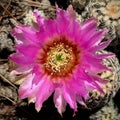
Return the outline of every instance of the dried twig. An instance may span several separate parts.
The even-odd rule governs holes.
[[[6,9],[0,1],[0,5],[8,15],[12,17],[18,24],[22,24],[18,21],[17,20],[13,15],[13,14],[10,13],[7,9],[7,7]]]
[[[17,103],[8,97],[0,94],[0,97],[2,97],[13,103],[15,105]]]
[[[9,0],[8,2],[8,6],[7,4],[6,9],[8,9],[9,5],[10,7],[11,1],[12,0]],[[4,10],[3,15],[5,12]]]
[[[8,62],[8,59],[0,59],[0,62]]]
[[[18,88],[11,82],[7,79],[1,74],[0,73],[0,78],[1,78],[6,82],[12,86],[16,89]]]
[[[25,1],[20,3],[24,3],[22,4],[32,6],[34,7],[36,7],[40,8],[38,7],[42,8],[41,7],[44,9],[49,9],[47,8],[51,9],[55,9],[55,7],[53,6],[49,6],[51,5],[41,3],[37,1],[27,0],[23,0]],[[44,7],[45,8],[43,8],[43,7]]]

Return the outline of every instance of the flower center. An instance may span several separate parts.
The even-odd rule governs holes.
[[[44,73],[45,73],[50,76],[54,78],[68,77],[71,73],[72,75],[73,70],[75,69],[77,64],[79,64],[79,60],[80,56],[79,57],[80,49],[79,51],[78,46],[69,40],[64,36],[60,37],[56,37],[47,44],[46,43],[42,51],[42,56],[40,60],[39,58],[39,62],[42,66]]]
[[[51,48],[51,49],[52,50],[48,51],[47,55],[48,54],[46,63],[45,64],[47,68],[51,69],[52,73],[58,73],[56,74],[63,72],[65,73],[66,72],[70,69],[72,64],[74,60],[73,59],[74,57],[73,52],[71,47],[68,47],[63,44],[65,43],[59,43],[59,44]]]

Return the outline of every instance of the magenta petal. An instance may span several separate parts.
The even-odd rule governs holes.
[[[75,80],[78,80],[78,84],[82,83],[83,81],[85,85],[82,84],[85,88],[83,88],[83,89],[87,88],[85,89],[90,90],[96,89],[103,93],[103,91],[100,85],[99,84],[103,85],[101,84],[105,84],[108,82],[106,80],[99,78],[96,74],[96,77],[94,74],[90,73],[88,73],[84,70],[80,69],[77,74],[80,73],[78,74],[82,74],[82,76],[75,77],[78,78]]]
[[[60,15],[57,16],[57,21],[56,19],[57,27],[58,29],[59,27],[58,32],[60,34],[67,32],[66,31],[67,28],[68,30],[69,22],[67,18],[66,20],[66,15],[64,15],[64,11],[60,11],[59,15],[60,13]]]
[[[18,45],[14,47],[22,54],[30,59],[34,59],[38,53],[39,49],[38,47],[31,45]]]
[[[93,52],[104,49],[105,48],[110,44],[111,40],[106,40],[108,41],[103,42],[98,45],[92,47],[88,49],[90,52]]]
[[[88,77],[88,74],[86,77],[86,74],[82,72],[82,73],[80,72],[78,72],[75,79],[76,79],[76,84],[77,82],[79,87],[82,86],[81,89],[84,89],[76,94],[82,97],[82,98],[87,99],[88,97],[88,91],[90,91],[96,89],[96,86],[93,84],[91,84],[95,82],[94,81],[98,79],[91,79],[92,78]],[[80,73],[83,75],[81,76],[79,76]]]
[[[39,88],[43,85],[44,81],[44,79],[39,78],[39,76],[34,75],[36,74],[29,74],[26,78],[26,79],[21,85],[19,89],[19,93],[20,97],[24,99],[24,98],[28,97],[32,98],[33,97],[37,98],[35,97],[38,93]],[[39,83],[37,84],[33,84],[33,80],[35,79],[39,79]]]
[[[84,58],[84,64],[85,68],[89,73],[90,71],[94,73],[99,73],[106,70],[111,70],[109,68],[102,64],[102,63],[101,59],[97,58],[97,57],[92,55],[88,53],[84,56],[83,60]]]
[[[100,42],[104,37],[107,31],[108,30],[100,30],[102,31],[97,31],[88,41],[90,42],[89,46],[91,46],[99,44]]]
[[[75,20],[76,15],[74,10],[73,9],[72,5],[70,5],[67,9],[66,11],[59,9],[56,5],[57,11],[57,17],[58,19],[64,17],[66,19],[71,20],[69,21]]]
[[[76,16],[74,11],[73,10],[72,6],[69,6],[66,12],[63,10],[61,10],[57,9],[57,19],[56,17],[57,28],[59,28],[58,31],[59,34],[63,34],[64,35],[69,29],[68,28],[70,23],[73,22],[73,21],[75,17]]]
[[[86,21],[81,25],[81,29],[82,35],[87,33],[88,34],[90,32],[95,32],[97,28],[97,23],[96,19],[92,18]]]
[[[35,77],[32,82],[32,83],[36,85],[39,84],[40,80],[41,82],[40,78],[43,78],[44,76],[44,74],[39,72],[39,75],[35,75],[39,77],[39,80],[38,78],[36,79]]]
[[[24,42],[25,44],[27,41],[27,37],[26,39],[22,32],[22,31],[18,29],[20,28],[15,27],[17,28],[14,28],[11,32],[11,33],[15,38],[17,43],[19,44]]]
[[[44,27],[46,35],[46,36],[53,37],[58,34],[58,32],[57,25],[55,20],[49,19],[50,20],[46,20],[44,23],[45,27]]]
[[[90,19],[84,23],[87,23],[85,24],[83,23],[80,28],[81,28],[79,34],[78,32],[79,38],[78,36],[79,41],[83,46],[84,47],[86,48],[86,43],[88,47],[89,42],[91,42],[89,39],[95,34],[97,33],[97,25],[96,27],[97,24],[95,19]]]
[[[18,53],[15,53],[11,55],[8,57],[16,63],[20,65],[26,66],[27,64],[29,66],[33,64],[33,60],[29,59],[25,59],[27,58],[23,55]]]
[[[68,30],[67,29],[66,33],[71,39],[71,41],[72,39],[74,43],[75,42],[79,45],[83,44],[84,42],[85,41],[80,41],[80,31],[81,33],[80,23],[76,21],[72,21],[70,25],[69,23]],[[74,23],[74,27],[73,25]]]
[[[38,32],[37,33],[38,38],[41,45],[45,42],[47,41],[45,40],[47,40],[51,37],[55,36],[56,35],[58,31],[57,32],[56,21],[55,20],[49,19],[45,19],[38,14],[40,13],[35,12],[34,15],[35,15],[38,22],[38,24],[40,28]]]
[[[74,10],[73,11],[73,6],[71,5],[69,5],[67,9],[68,18],[71,20],[75,20],[76,16],[76,14]]]
[[[76,98],[78,103],[84,106],[86,106],[85,102],[84,101],[80,95],[77,95]]]
[[[11,34],[15,37],[19,44],[20,43],[26,43],[24,44],[30,43],[34,45],[38,46],[39,40],[37,35],[37,31],[33,28],[29,26],[17,26],[16,28],[11,31]]]
[[[85,37],[81,38],[84,39],[85,43],[84,41],[84,44],[82,44],[83,46],[89,49],[90,48],[93,46],[95,46],[99,44],[103,38],[106,32],[106,30],[102,31],[97,31],[93,33],[90,34],[92,35],[88,37],[87,34],[83,36]]]
[[[80,80],[79,79],[78,75],[79,76],[78,74],[76,77],[72,78],[72,79],[69,84],[71,85],[71,88],[73,88],[74,92],[79,95],[84,97],[86,100],[88,97],[88,91],[84,83],[85,82],[83,82]],[[80,88],[80,86],[81,86],[81,87]]]
[[[47,42],[51,39],[50,38],[55,36],[58,35],[57,25],[55,20],[50,19],[48,20],[44,20],[44,27],[42,26],[41,25],[40,29],[36,34],[38,41],[39,45],[41,46],[45,45],[43,44]]]
[[[39,41],[41,45],[47,41],[52,37],[56,36],[58,33],[56,25],[56,22],[55,21],[50,19],[51,20],[45,20],[44,24],[44,28],[41,28],[37,34],[37,35],[39,39]]]
[[[103,79],[98,76],[92,76],[94,79],[96,83],[103,84],[107,84],[109,82],[107,80]]]
[[[66,101],[74,111],[78,111],[77,110],[76,97],[74,91],[70,88],[69,88],[65,85],[62,90],[64,98]]]
[[[16,75],[30,73],[28,72],[32,71],[32,66],[27,66],[25,67],[21,66],[23,67],[19,67],[12,71],[11,74]]]
[[[31,96],[32,86],[32,81],[34,77],[34,75],[30,74],[26,77],[26,79],[21,85],[18,91],[20,98],[24,99],[25,98],[29,96],[30,94]]]
[[[108,53],[104,54],[99,54],[95,56],[99,58],[101,59],[110,58],[115,56],[115,54],[111,53]]]
[[[35,16],[40,30],[41,28],[44,23],[45,18],[44,18],[41,16],[40,16],[39,12],[34,12],[34,16]]]
[[[40,87],[39,85],[39,91],[36,96],[36,102],[35,107],[37,111],[41,111],[40,110],[44,101],[47,100],[50,95],[51,95],[53,91],[51,91],[52,83],[50,83],[45,77],[44,80],[43,85],[42,83]],[[47,89],[46,90],[46,88],[47,88]]]
[[[62,116],[62,114],[65,110],[66,106],[66,102],[63,96],[62,90],[59,88],[58,87],[55,91],[54,96],[54,100],[55,106],[58,110],[58,111]]]
[[[83,23],[82,24],[81,28],[82,26],[82,30],[83,29],[90,27],[91,28],[97,28],[97,19],[93,18],[91,18],[87,20]]]

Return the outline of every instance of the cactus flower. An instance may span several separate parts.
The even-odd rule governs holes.
[[[19,67],[13,73],[20,74],[25,74],[25,79],[21,85],[18,91],[21,99],[28,98],[29,102],[35,103],[35,107],[37,111],[40,111],[43,103],[45,101],[53,94],[53,99],[55,106],[60,114],[64,112],[67,104],[69,104],[70,108],[77,112],[77,103],[85,105],[84,101],[89,97],[89,91],[96,89],[97,90],[103,92],[101,86],[103,84],[107,81],[101,78],[100,78],[98,74],[106,70],[111,70],[103,64],[103,59],[111,56],[111,54],[97,54],[97,51],[104,49],[110,42],[110,40],[106,41],[102,41],[107,31],[106,29],[98,30],[97,23],[96,19],[92,18],[82,23],[79,23],[76,18],[75,13],[71,6],[69,6],[66,11],[56,7],[56,19],[50,19],[40,16],[37,12],[33,12],[36,19],[37,27],[31,26],[19,25],[14,28],[11,32],[15,39],[17,44],[15,45],[16,53],[13,53],[9,58],[14,61]]]

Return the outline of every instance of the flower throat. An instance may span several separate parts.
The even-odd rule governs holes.
[[[79,61],[79,55],[80,51],[78,49],[77,45],[72,43],[72,41],[68,41],[66,37],[62,36],[63,37],[57,37],[55,38],[44,46],[43,51],[42,58],[40,59],[39,60],[42,65],[43,63],[43,68],[44,72],[51,76],[58,77],[64,77],[71,74],[75,68]]]

